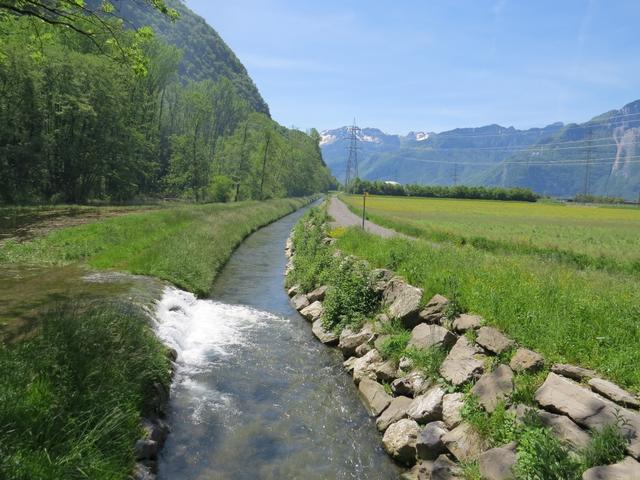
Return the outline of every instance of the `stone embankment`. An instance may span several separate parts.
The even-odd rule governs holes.
[[[461,413],[466,395],[455,390],[472,383],[470,392],[487,412],[491,412],[503,401],[520,421],[532,412],[570,449],[576,451],[586,446],[591,438],[589,432],[613,424],[619,425],[629,442],[626,457],[618,463],[589,469],[583,475],[583,480],[610,479],[640,479],[640,418],[638,398],[616,385],[599,377],[593,371],[571,365],[557,364],[552,366],[544,382],[535,393],[536,408],[512,402],[515,375],[546,369],[544,358],[536,352],[520,346],[497,329],[484,325],[482,317],[464,314],[451,319],[446,316],[448,299],[440,295],[435,296],[424,306],[422,302],[422,290],[410,285],[389,270],[372,270],[372,288],[380,294],[384,312],[355,332],[346,328],[339,336],[325,329],[322,324],[323,302],[327,287],[323,286],[311,292],[303,292],[296,285],[288,290],[293,305],[312,325],[312,331],[321,343],[341,349],[345,357],[344,368],[352,375],[364,405],[376,422],[385,451],[399,464],[407,468],[402,478],[446,480],[465,479],[461,463],[476,462],[483,478],[490,480],[512,479],[517,458],[516,442],[490,449],[485,440],[464,420]],[[376,324],[398,318],[411,332],[410,345],[419,348],[442,346],[448,353],[439,368],[439,376],[445,381],[435,382],[413,367],[409,359],[401,359],[398,363],[383,358],[377,348],[381,339]],[[287,274],[293,270],[293,241],[289,238],[285,251],[289,259]]]

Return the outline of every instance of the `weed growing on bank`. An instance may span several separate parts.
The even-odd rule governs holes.
[[[170,366],[165,349],[148,326],[146,317],[139,308],[128,306],[102,303],[92,305],[72,304],[60,305],[43,316],[39,336],[17,344],[3,346],[0,350],[0,477],[15,480],[48,480],[89,478],[99,480],[119,480],[128,476],[134,464],[133,445],[142,433],[140,427],[140,413],[152,413],[154,384],[168,386],[170,379]]]
[[[339,332],[346,327],[358,328],[373,314],[380,308],[380,299],[371,288],[370,269],[366,263],[351,257],[336,256],[333,249],[323,241],[327,234],[326,228],[327,214],[325,208],[313,208],[300,221],[294,229],[294,246],[296,254],[294,258],[294,269],[287,279],[287,285],[299,284],[303,291],[308,292],[321,285],[328,285],[324,302],[323,327]]]
[[[306,203],[308,199],[278,199],[262,202],[253,201],[223,204],[187,205],[113,218],[103,221],[55,231],[43,237],[24,243],[8,241],[0,245],[0,264],[16,263],[29,264],[67,264],[77,262],[87,262],[90,266],[101,269],[111,269],[152,276],[169,281],[179,287],[203,296],[209,293],[216,276],[238,244],[248,235],[257,229],[297,209]]]

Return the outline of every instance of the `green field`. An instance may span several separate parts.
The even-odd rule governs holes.
[[[382,196],[370,196],[367,200],[367,214],[373,221],[414,236],[433,241],[460,244],[470,244],[482,249],[504,253],[525,253],[568,262],[580,267],[603,268],[614,271],[640,273],[640,209],[636,208],[605,206],[589,206],[542,202],[535,203],[480,200],[435,199]],[[361,213],[362,198],[354,195],[341,197],[355,210]]]
[[[487,323],[498,327],[524,345],[541,352],[550,361],[571,362],[597,369],[602,375],[640,392],[640,371],[636,368],[640,361],[640,293],[637,275],[621,267],[637,261],[640,242],[632,234],[640,225],[640,212],[632,209],[475,201],[375,197],[368,199],[372,219],[421,238],[417,240],[379,238],[351,228],[339,237],[338,246],[347,252],[361,256],[376,266],[392,268],[413,284],[425,289],[425,299],[436,293],[442,293],[455,300],[462,310],[481,314]],[[605,258],[604,270],[597,264],[574,264],[581,254],[590,259]],[[492,240],[502,237],[496,232],[504,232],[499,248],[491,244],[460,240],[471,237]],[[527,231],[527,243],[536,248],[527,250],[519,246]],[[346,199],[352,206],[360,205],[361,199],[351,197]],[[551,254],[555,251],[566,251],[569,256]]]

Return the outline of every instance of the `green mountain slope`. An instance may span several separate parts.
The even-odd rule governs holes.
[[[546,127],[521,130],[494,125],[477,128],[462,128],[440,133],[411,133],[406,136],[388,135],[376,129],[363,129],[359,137],[359,173],[361,178],[371,180],[391,180],[403,183],[416,183],[442,185],[462,184],[509,187],[527,187],[539,193],[559,197],[572,197],[578,194],[601,195],[637,199],[640,192],[640,101],[635,101],[617,110],[610,111],[581,124],[552,124]],[[323,132],[321,145],[326,163],[340,181],[344,178],[348,129],[342,128]]]
[[[183,78],[195,81],[206,80],[216,81],[223,76],[231,80],[239,95],[247,101],[254,110],[269,115],[269,108],[242,64],[233,52],[215,30],[179,0],[170,0],[165,2],[181,15],[175,23],[143,3],[130,0],[115,0],[111,2],[116,7],[115,15],[124,19],[126,25],[135,28],[149,25],[160,39],[183,50],[183,58],[179,68],[179,73]],[[100,4],[99,0],[93,0],[89,3]]]

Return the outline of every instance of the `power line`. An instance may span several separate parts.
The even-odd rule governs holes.
[[[358,136],[361,130],[356,124],[355,117],[352,126],[348,128],[349,135],[349,145],[347,148],[348,152],[344,188],[348,193],[351,182],[357,178],[358,178],[358,160],[357,156],[359,139]]]
[[[584,166],[587,162],[592,165],[608,165],[611,160],[616,160],[617,157],[601,157],[603,158],[587,159],[565,160],[539,162],[533,161],[512,161],[480,162],[463,162],[461,161],[455,162],[459,165],[482,166],[495,166],[508,164],[523,165],[529,165],[554,166],[558,165],[573,166]],[[411,161],[421,163],[448,164],[452,162],[446,160],[433,160],[410,158],[403,158],[403,161]],[[640,163],[640,160],[626,160],[626,163]],[[633,156],[627,156],[626,159],[636,158],[640,158],[640,154]]]

